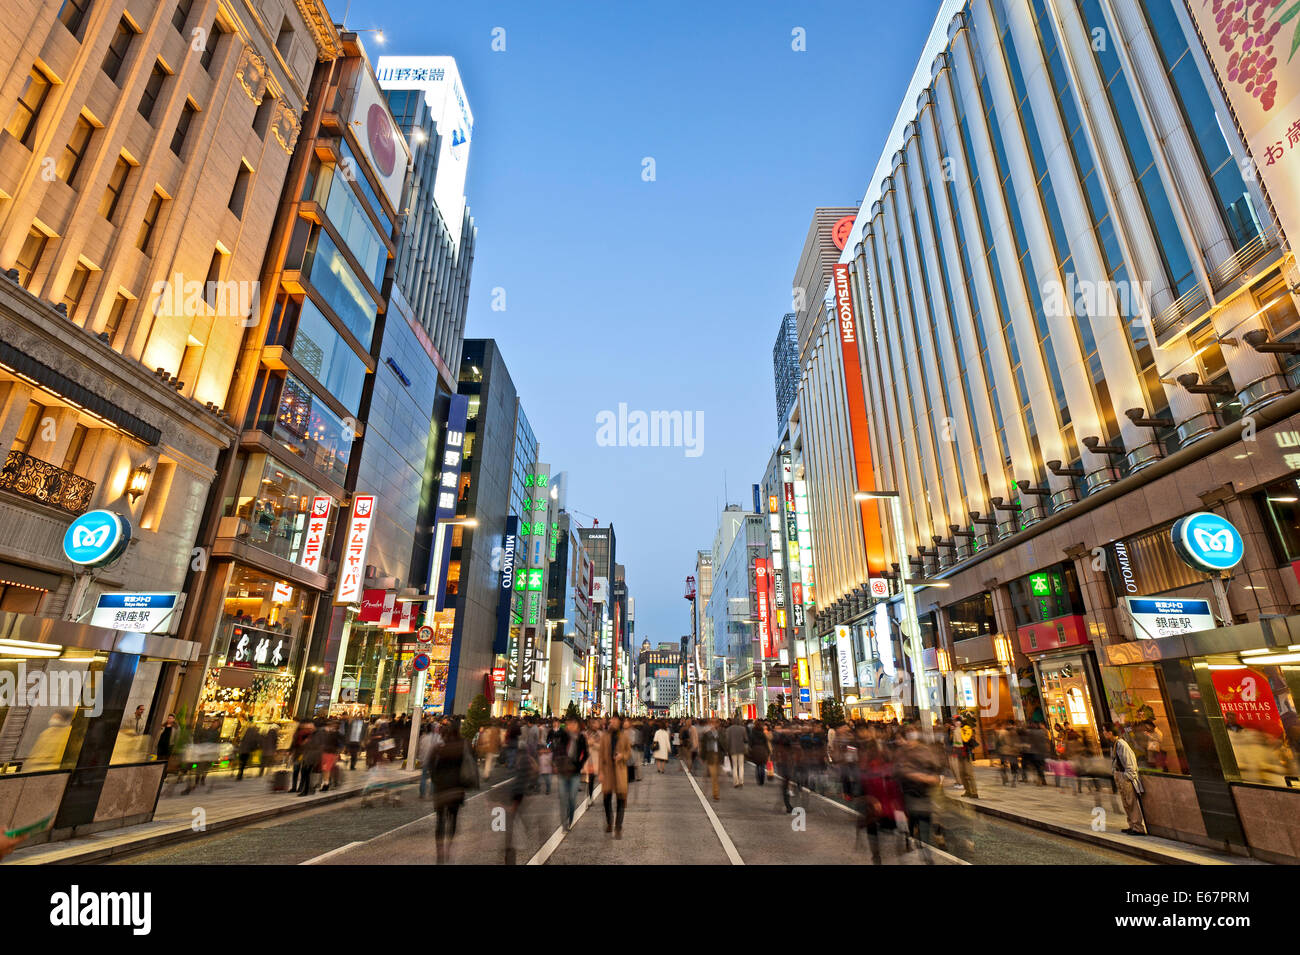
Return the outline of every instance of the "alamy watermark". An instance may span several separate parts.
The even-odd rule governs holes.
[[[702,411],[629,410],[626,403],[620,402],[616,411],[602,410],[596,416],[596,444],[602,447],[684,447],[686,457],[699,457],[703,452],[704,415]]]
[[[84,707],[87,716],[96,717],[103,713],[102,679],[97,673],[78,670],[34,670],[28,673],[25,660],[19,660],[14,671],[0,669],[0,707],[53,707],[72,710]]]

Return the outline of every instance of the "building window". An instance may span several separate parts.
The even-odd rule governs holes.
[[[85,264],[78,263],[75,268],[66,288],[61,302],[66,308],[66,317],[71,320],[75,317],[86,289],[91,271]]]
[[[58,19],[74,37],[78,37],[81,26],[87,9],[89,5],[89,0],[64,0],[58,14]]]
[[[249,185],[252,175],[252,171],[245,162],[241,161],[232,189],[228,207],[237,217],[241,217],[243,212]]]
[[[283,18],[276,40],[276,48],[282,57],[287,58],[293,41],[293,30],[289,19],[287,16]]]
[[[111,174],[99,208],[99,214],[111,222],[114,217],[130,171],[130,165],[124,157],[120,155]]]
[[[34,225],[30,230],[16,260],[15,265],[19,273],[19,283],[25,288],[30,289],[32,279],[43,255],[48,241],[48,236]]]
[[[24,454],[29,454],[42,421],[46,419],[47,407],[35,401],[29,401],[11,448]]]
[[[42,107],[53,83],[38,67],[33,67],[24,83],[13,112],[6,128],[11,135],[25,146],[29,146]]]
[[[207,274],[205,282],[205,300],[210,308],[216,308],[217,295],[221,280],[225,256],[219,248],[214,251]]]
[[[94,131],[94,126],[83,116],[79,116],[71,136],[56,167],[56,176],[71,186],[86,154],[88,146]]]
[[[122,324],[130,299],[125,295],[118,293],[110,310],[102,332],[108,336],[110,343],[115,339],[118,331]]]
[[[74,473],[89,430],[85,425],[77,424],[73,430],[73,434],[61,466],[62,470]]]
[[[155,228],[159,218],[164,198],[161,193],[155,190],[147,206],[144,219],[141,224],[137,239],[137,248],[146,253],[150,251],[150,247]]]
[[[163,84],[168,73],[160,61],[156,61],[147,82],[138,107],[139,113],[147,120],[151,122],[154,109]]]
[[[199,110],[188,98],[184,105],[175,131],[171,141],[171,151],[180,158],[193,119]]]
[[[226,32],[219,22],[214,20],[208,34],[200,62],[203,68],[209,71],[222,35]]]
[[[117,26],[102,65],[102,69],[107,76],[116,83],[122,66],[126,58],[133,37],[137,32],[133,26],[126,18],[122,18]]]
[[[253,124],[253,128],[259,137],[264,139],[277,101],[275,97],[268,91],[264,96],[255,113]]]
[[[193,0],[180,0],[173,12],[171,21],[175,29],[183,35],[185,26],[188,20],[193,4]]]

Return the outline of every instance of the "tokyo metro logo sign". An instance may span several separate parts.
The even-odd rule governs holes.
[[[1244,555],[1243,540],[1234,525],[1220,515],[1209,512],[1198,512],[1180,519],[1172,527],[1172,537],[1175,548],[1185,562],[1197,569],[1212,572],[1229,570],[1241,562]]]
[[[127,520],[114,512],[103,510],[94,510],[81,515],[68,526],[63,539],[63,550],[69,561],[85,567],[98,567],[112,562],[122,555],[131,537],[131,527]]]

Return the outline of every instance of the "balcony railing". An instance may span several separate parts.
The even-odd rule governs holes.
[[[16,450],[10,450],[0,473],[0,489],[58,508],[74,515],[80,515],[88,509],[96,487],[95,483],[47,462]]]

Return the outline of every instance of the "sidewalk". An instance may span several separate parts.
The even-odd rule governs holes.
[[[1028,783],[1003,786],[999,769],[976,764],[975,771],[979,799],[962,798],[960,785],[953,787],[945,775],[945,793],[984,814],[1087,842],[1162,864],[1222,865],[1262,865],[1267,864],[1245,856],[1229,855],[1191,844],[1150,835],[1144,836],[1124,835],[1120,830],[1128,825],[1119,796],[1112,793],[1109,780],[1100,780],[1101,792],[1093,792],[1088,779],[1081,794],[1076,791],[1076,779],[1062,777],[1059,788],[1049,772],[1046,787],[1038,785],[1035,774],[1030,773]]]
[[[101,862],[119,854],[173,843],[279,816],[289,815],[359,796],[369,778],[361,763],[354,772],[342,767],[340,785],[325,792],[318,791],[305,798],[290,792],[270,792],[270,777],[246,771],[244,781],[236,781],[232,772],[211,773],[208,778],[212,784],[183,795],[183,783],[170,790],[171,783],[165,783],[152,821],[132,826],[109,829],[65,840],[16,849],[1,865],[79,864]],[[406,772],[399,769],[392,778],[403,783],[417,783],[420,771]]]

